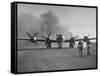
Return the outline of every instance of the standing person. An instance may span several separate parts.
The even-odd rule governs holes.
[[[80,57],[82,56],[83,44],[84,43],[80,40],[78,44],[79,53]]]
[[[88,39],[87,44],[87,56],[88,56],[92,55],[90,53],[91,43]]]
[[[47,47],[47,48],[51,48],[51,41],[49,37],[46,38],[46,43],[45,43]]]
[[[75,42],[75,41],[74,37],[71,37],[69,44],[70,48],[74,48]]]

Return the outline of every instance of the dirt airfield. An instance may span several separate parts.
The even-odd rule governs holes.
[[[30,72],[45,71],[60,70],[76,69],[94,68],[96,68],[96,48],[94,45],[91,50],[91,56],[87,56],[86,53],[87,53],[86,48],[84,48],[83,53],[83,57],[79,57],[79,53],[78,48],[65,48],[61,49],[53,48],[49,49],[43,48],[38,48],[34,49],[36,48],[19,49],[18,48],[17,57],[17,63],[18,63],[17,67],[17,71],[20,72]]]

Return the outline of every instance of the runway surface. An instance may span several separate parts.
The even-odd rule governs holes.
[[[29,72],[44,71],[59,70],[77,69],[88,68],[95,68],[96,66],[96,52],[93,48],[91,51],[91,56],[86,56],[86,49],[83,50],[83,57],[79,57],[79,53],[77,48],[68,49],[70,48],[58,49],[55,48],[51,49],[47,49],[43,48],[45,49],[41,48],[43,49],[37,48],[39,49],[35,49],[29,48],[31,49],[19,49],[18,51],[17,58],[18,56],[17,60],[18,59],[17,63],[18,61],[18,66],[17,68],[18,72]]]

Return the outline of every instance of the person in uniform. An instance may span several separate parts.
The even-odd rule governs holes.
[[[82,53],[83,47],[83,42],[80,40],[78,44],[79,53],[80,57],[82,57]]]
[[[86,46],[87,44],[87,56],[88,56],[92,55],[90,53],[91,43],[88,39]]]
[[[49,37],[46,38],[46,43],[45,43],[47,47],[47,48],[51,48],[51,41]]]

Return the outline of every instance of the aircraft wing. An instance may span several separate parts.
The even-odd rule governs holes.
[[[17,40],[31,40],[29,39],[21,38],[17,38]]]
[[[45,42],[45,39],[38,39],[35,41]],[[55,40],[51,40],[51,42],[56,43],[58,42]]]
[[[45,39],[40,38],[39,40],[37,37],[36,41],[43,42],[45,42]],[[25,38],[19,38],[16,40],[21,40],[26,41],[31,39]],[[56,43],[58,42],[55,40],[51,40],[51,42]]]
[[[70,42],[70,40],[66,40],[63,42]]]
[[[24,38],[19,38],[16,40],[22,40],[25,41],[30,40],[32,39]],[[45,39],[36,39],[36,41],[40,41],[41,42],[45,41]]]
[[[85,39],[75,39],[75,41],[78,41],[83,40]],[[89,38],[89,40],[96,40],[96,38]],[[70,40],[66,40],[63,42],[67,43],[65,42],[70,42]]]
[[[96,38],[89,38],[89,40],[96,40]]]
[[[56,43],[57,43],[57,40],[51,40],[51,42]]]
[[[45,39],[36,39],[36,41],[43,42],[45,42]]]
[[[75,39],[75,41],[78,41],[83,40],[85,39]],[[89,40],[96,40],[96,38],[89,38]]]

